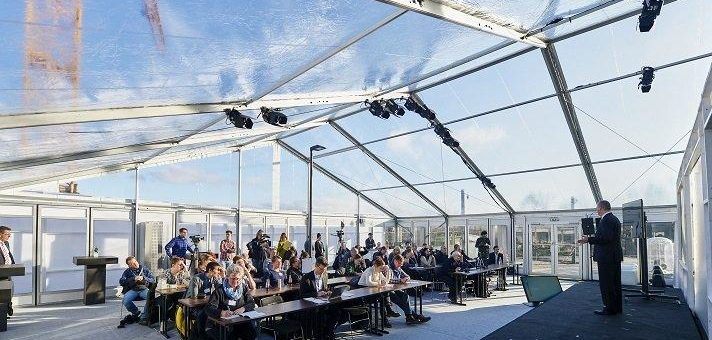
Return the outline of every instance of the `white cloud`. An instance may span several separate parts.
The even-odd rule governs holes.
[[[465,145],[467,149],[474,150],[480,150],[495,144],[504,139],[507,135],[506,130],[499,126],[487,127],[483,127],[471,125],[464,129],[457,130],[457,134],[453,133],[453,137],[459,141],[461,145]]]

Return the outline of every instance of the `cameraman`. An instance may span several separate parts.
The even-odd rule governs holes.
[[[169,258],[175,256],[183,258],[187,258],[187,252],[190,252],[191,254],[195,253],[194,247],[188,244],[187,235],[188,237],[188,230],[185,228],[179,228],[179,235],[173,238],[165,247],[166,256]]]
[[[264,272],[261,270],[265,261],[268,257],[264,248],[269,246],[268,235],[264,235],[261,229],[256,232],[256,237],[250,241],[247,245],[248,249],[248,255],[252,260],[253,266],[258,269],[258,274],[261,276]]]

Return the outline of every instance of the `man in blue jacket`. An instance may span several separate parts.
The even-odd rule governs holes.
[[[185,228],[179,228],[179,235],[173,238],[165,247],[166,256],[169,258],[175,256],[183,258],[187,258],[187,252],[195,253],[194,247],[188,244],[187,235],[188,237],[188,230]]]
[[[143,313],[140,313],[133,301],[147,300],[149,292],[148,285],[155,282],[155,278],[149,269],[145,268],[139,264],[135,257],[130,256],[126,258],[126,264],[130,267],[126,269],[120,278],[119,283],[123,288],[124,297],[122,302],[125,307],[134,317],[134,319],[139,319],[141,325],[147,325],[148,322],[147,303],[144,307]]]

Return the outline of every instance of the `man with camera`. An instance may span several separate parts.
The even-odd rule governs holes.
[[[262,269],[265,261],[267,258],[267,254],[265,248],[269,247],[270,243],[269,239],[269,235],[264,235],[261,229],[256,232],[256,237],[251,240],[247,245],[248,249],[248,255],[252,260],[254,267],[258,269],[258,274],[260,277],[265,273]]]
[[[145,305],[142,314],[133,302],[139,300],[147,300],[149,292],[148,284],[155,282],[154,276],[150,271],[139,264],[135,257],[130,256],[125,259],[128,267],[124,272],[118,283],[122,286],[124,295],[122,303],[125,307],[132,315],[134,320],[139,319],[142,325],[148,325],[148,304]]]
[[[179,228],[179,235],[173,238],[165,247],[165,253],[168,258],[175,256],[183,258],[187,258],[187,252],[194,254],[196,249],[191,245],[189,245],[187,240],[188,234],[188,230],[185,228]]]

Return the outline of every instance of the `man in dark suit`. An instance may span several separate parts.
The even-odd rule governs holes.
[[[316,240],[314,244],[314,254],[315,258],[324,257],[325,257],[325,247],[322,241],[321,240],[321,234],[317,232],[316,239]]]
[[[300,282],[300,298],[327,298],[331,293],[328,287],[328,276],[326,272],[328,265],[324,257],[317,257],[315,261],[315,265],[313,270],[303,276]],[[339,314],[334,306],[328,306],[324,313],[319,313],[322,318],[322,322],[316,323],[321,325],[321,333],[327,339],[334,339],[334,330],[337,323]]]
[[[603,309],[594,313],[601,315],[613,315],[622,313],[621,263],[623,259],[621,243],[621,224],[618,218],[610,212],[611,208],[609,201],[602,200],[598,203],[596,210],[601,219],[596,229],[595,235],[591,237],[584,236],[577,242],[582,243],[589,243],[594,245],[594,253],[593,257],[598,266],[599,282],[602,299],[604,305]]]
[[[14,258],[11,252],[10,253],[9,239],[11,235],[11,228],[4,226],[0,226],[0,265],[4,265],[15,264]],[[11,316],[13,315],[12,303],[10,302],[8,306],[8,315]],[[0,281],[8,281],[11,279],[8,277],[0,277]]]
[[[504,258],[503,254],[499,252],[499,248],[496,244],[493,248],[493,252],[490,253],[488,258],[487,265],[490,265],[504,262]]]

